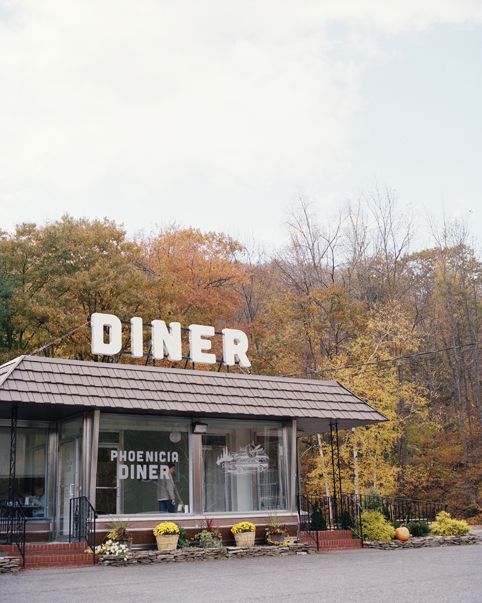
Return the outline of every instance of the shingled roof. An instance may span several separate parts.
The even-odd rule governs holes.
[[[386,421],[385,417],[336,381],[327,381],[179,369],[171,369],[148,366],[92,362],[29,356],[21,356],[0,367],[0,404],[15,402],[32,405],[44,404],[135,411],[155,412],[161,414],[186,414],[194,416],[226,416],[288,419],[297,417],[299,426],[307,433],[320,433],[329,429],[329,423],[336,420],[340,429]]]

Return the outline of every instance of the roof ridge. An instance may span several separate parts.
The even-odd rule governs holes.
[[[335,380],[307,379],[273,375],[262,375],[251,373],[232,373],[216,371],[193,369],[186,369],[178,367],[162,367],[146,365],[120,363],[100,362],[89,360],[82,360],[63,358],[42,357],[30,355],[25,355],[25,359],[36,362],[44,362],[56,364],[63,364],[88,365],[94,367],[101,367],[110,369],[135,370],[139,370],[149,372],[162,372],[178,374],[187,374],[200,376],[209,375],[218,377],[231,379],[236,378],[257,380],[280,381],[291,383],[313,384],[313,385],[321,383],[328,385],[335,385],[339,383]]]
[[[11,374],[26,357],[25,355],[21,355],[8,362],[3,364],[0,368],[7,367],[5,366],[11,365],[11,366],[4,375],[0,376],[0,387],[4,384]]]

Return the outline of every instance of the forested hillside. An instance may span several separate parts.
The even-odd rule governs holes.
[[[37,353],[57,356],[90,359],[88,319],[92,312],[110,312],[126,320],[133,316],[170,321],[242,328],[249,334],[252,373],[339,380],[391,420],[381,425],[342,433],[344,491],[368,491],[447,501],[452,510],[470,516],[481,512],[482,452],[482,409],[480,395],[481,262],[463,225],[451,224],[431,229],[424,246],[413,252],[411,245],[411,225],[397,211],[389,197],[374,196],[365,209],[349,209],[337,220],[322,224],[310,214],[309,207],[301,202],[289,224],[289,243],[270,255],[256,254],[224,234],[172,227],[146,238],[130,239],[121,227],[110,221],[79,220],[68,217],[44,226],[26,224],[0,236],[0,361],[32,352],[59,338],[54,344]],[[305,439],[301,446],[305,490],[323,495],[331,489],[326,474],[331,461],[324,437]],[[126,354],[120,361],[131,361]]]

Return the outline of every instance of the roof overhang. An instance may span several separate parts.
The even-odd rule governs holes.
[[[299,430],[307,435],[329,431],[331,423],[336,422],[340,430],[385,421],[385,417],[338,382],[205,371],[93,362],[25,356],[16,359],[0,367],[0,415],[5,416],[12,403],[18,403],[20,411],[19,416],[56,419],[88,409],[100,409],[107,412],[118,412],[201,417],[291,420],[296,419]]]

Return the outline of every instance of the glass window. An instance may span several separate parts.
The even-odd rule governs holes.
[[[142,416],[107,414],[101,414],[99,438],[96,495],[96,508],[100,514],[128,514],[162,512],[184,512],[189,511],[190,480],[189,475],[189,445],[190,421],[185,419]]]
[[[203,472],[203,512],[255,511],[287,509],[287,492],[286,447],[281,424],[273,423],[255,423],[239,421],[209,421],[207,432],[202,438]]]
[[[72,419],[68,419],[61,422],[59,426],[59,432],[60,440],[63,440],[79,438],[82,436],[83,424],[83,417],[79,416]]]
[[[47,467],[46,461],[47,455],[47,441],[48,433],[46,428],[28,428],[18,427],[17,431],[16,444],[16,492],[25,508],[28,517],[44,517],[46,512],[46,489]],[[10,427],[0,427],[0,498],[6,498],[8,494],[10,452]]]

